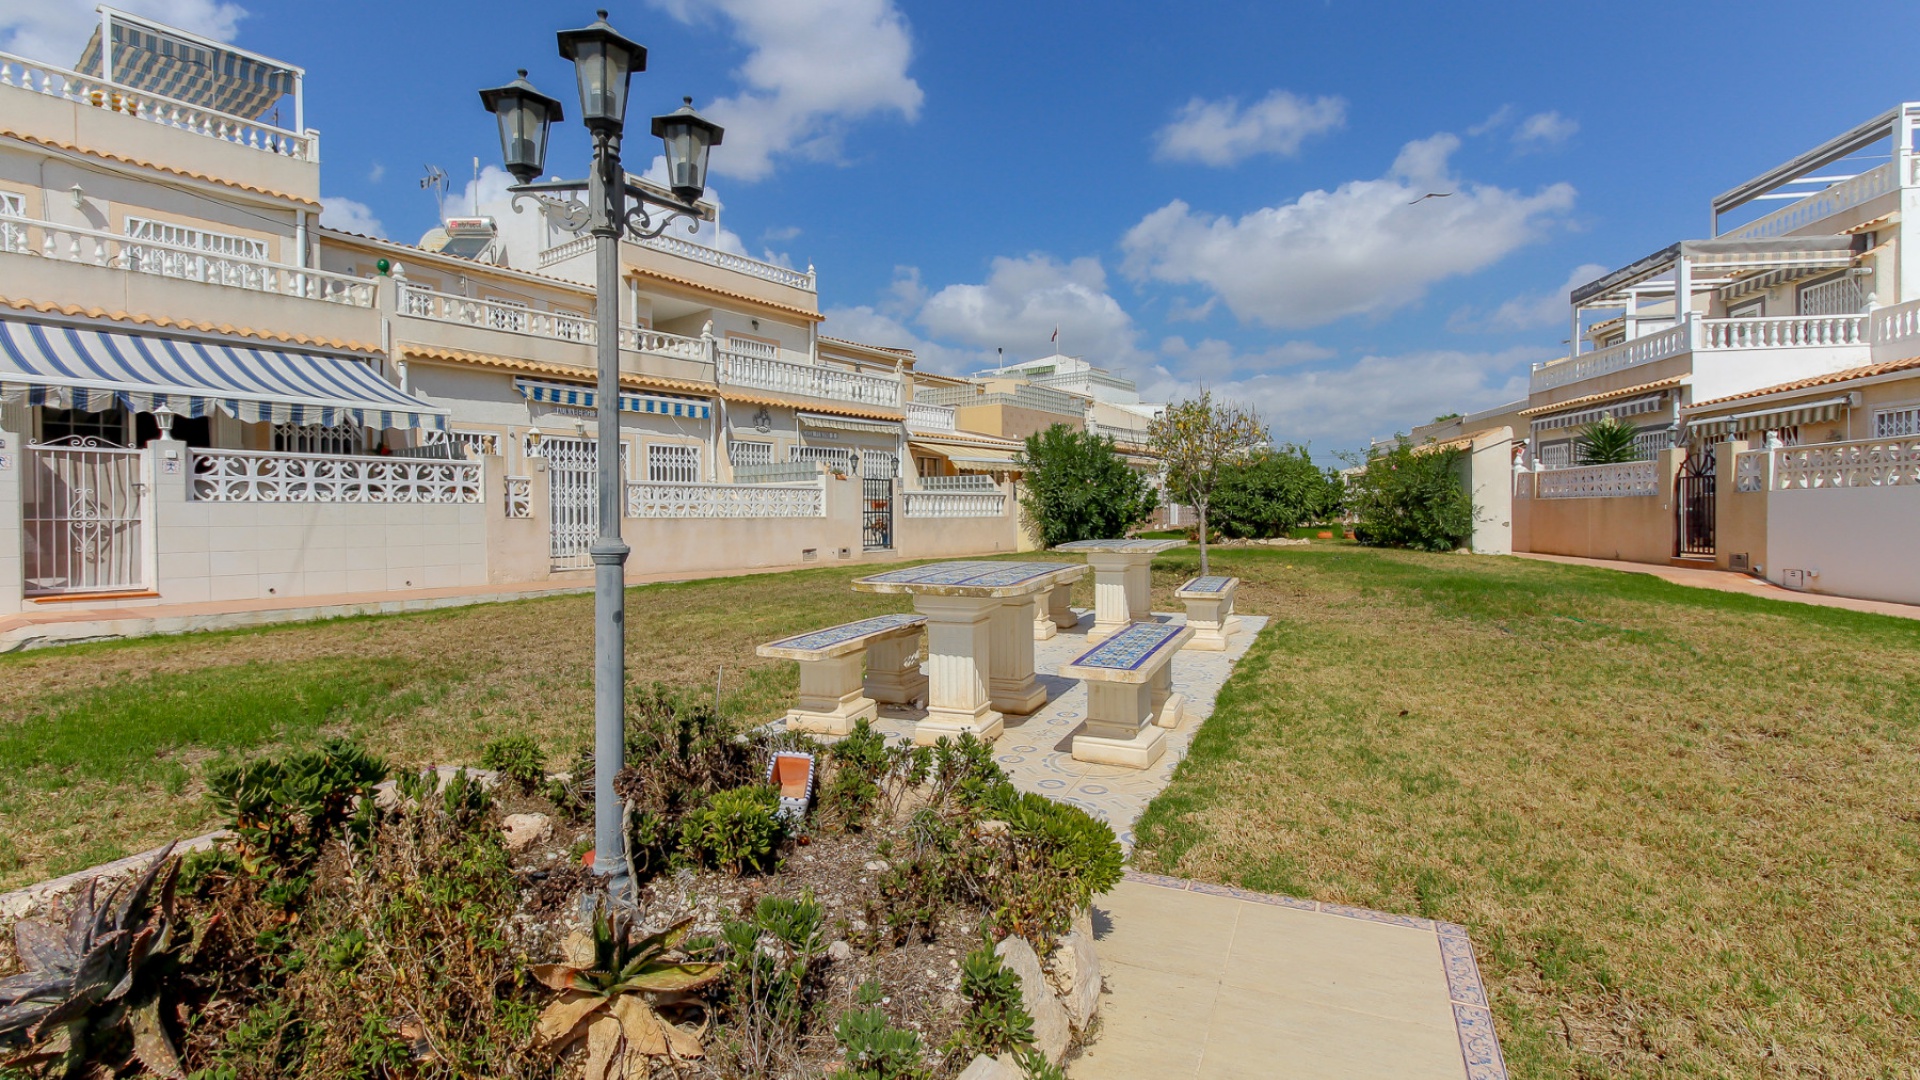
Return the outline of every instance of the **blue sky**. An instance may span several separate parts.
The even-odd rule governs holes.
[[[613,4],[612,22],[651,49],[650,71],[634,80],[635,113],[664,112],[686,93],[730,130],[713,161],[729,247],[819,271],[826,333],[917,349],[930,370],[970,371],[1004,348],[1011,359],[1045,355],[1056,324],[1065,350],[1135,376],[1151,397],[1183,396],[1201,385],[1258,406],[1280,440],[1310,441],[1317,454],[1352,449],[1450,409],[1475,409],[1523,395],[1526,366],[1564,351],[1566,287],[1678,239],[1706,235],[1709,197],[1920,91],[1920,78],[1873,43],[1916,40],[1920,5],[1856,2],[1840,20],[1809,4],[1613,4],[1603,15],[1555,4],[1217,3],[916,3],[885,0],[652,0]],[[334,218],[411,241],[435,222],[435,206],[416,184],[428,162],[464,181],[499,150],[475,91],[528,66],[537,85],[573,106],[570,68],[555,55],[552,32],[593,17],[552,4],[146,0],[125,5],[306,67],[308,124],[323,131],[323,184]],[[0,48],[36,56],[77,55],[91,6],[68,0],[0,0]],[[550,172],[584,158],[584,135],[575,124],[556,136]],[[654,153],[644,136],[627,153],[637,167]],[[1407,206],[1428,189],[1455,194]]]

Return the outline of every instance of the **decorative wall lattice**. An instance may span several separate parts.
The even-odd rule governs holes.
[[[1652,461],[1636,461],[1616,464],[1585,466],[1540,471],[1535,477],[1535,496],[1542,499],[1563,498],[1600,498],[1653,496],[1659,493],[1658,465]]]
[[[1920,439],[1866,440],[1783,448],[1777,451],[1774,486],[1777,490],[1900,486],[1920,483]]]
[[[825,517],[824,490],[819,483],[793,485],[637,482],[626,485],[626,513],[630,518],[792,518]]]
[[[366,503],[480,503],[482,466],[477,462],[363,456],[358,457],[202,449],[191,452],[192,496],[199,501],[237,502]]]

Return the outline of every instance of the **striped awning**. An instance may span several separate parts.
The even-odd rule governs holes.
[[[445,430],[448,411],[413,398],[385,380],[366,362],[349,358],[0,319],[0,397],[33,405],[100,411],[118,406],[137,412],[153,412],[165,407],[177,416],[199,417],[221,412],[244,421],[334,425],[350,422],[364,427]]]
[[[131,24],[120,18],[109,18],[113,66],[111,80],[119,86],[163,96],[249,120],[257,120],[295,87],[295,72],[249,56],[184,39],[143,24]],[[101,76],[101,30],[96,26],[76,67],[81,74]]]
[[[1839,420],[1841,410],[1851,404],[1849,397],[1843,396],[1818,401],[1690,421],[1688,429],[1691,434],[1710,438],[1742,432],[1766,431]]]
[[[821,429],[878,434],[892,436],[898,436],[901,426],[898,422],[870,421],[804,412],[798,412],[797,419],[805,426]]]
[[[622,391],[620,395],[620,411],[694,419],[708,419],[711,414],[710,400]],[[586,385],[554,382],[525,378],[515,378],[516,389],[529,401],[585,409],[595,408],[597,389]]]

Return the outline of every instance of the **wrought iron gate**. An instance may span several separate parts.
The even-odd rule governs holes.
[[[1709,445],[1702,453],[1689,455],[1683,463],[1676,480],[1676,556],[1711,556],[1715,553],[1716,509],[1716,464],[1713,448]]]
[[[145,585],[143,548],[145,485],[141,480],[141,453],[95,437],[75,436],[28,446],[23,523],[25,534],[25,592],[36,595],[141,589]]]
[[[892,528],[893,520],[893,478],[889,475],[879,476],[868,476],[862,479],[864,501],[862,538],[864,550],[884,550],[893,548]]]
[[[597,441],[586,439],[548,437],[541,442],[539,452],[546,462],[549,492],[550,555],[552,570],[584,569],[592,566],[589,550],[599,530],[597,494]]]

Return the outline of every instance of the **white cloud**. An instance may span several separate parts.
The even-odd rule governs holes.
[[[1467,135],[1474,137],[1478,137],[1510,123],[1516,111],[1512,104],[1504,104],[1497,109],[1482,122],[1467,128]]]
[[[1550,148],[1564,143],[1579,131],[1578,121],[1563,116],[1556,111],[1546,111],[1529,116],[1520,122],[1513,135],[1514,144],[1524,150]]]
[[[790,225],[781,227],[770,228],[764,231],[763,236],[764,240],[775,242],[783,242],[793,240],[802,234],[802,227]]]
[[[386,233],[383,225],[368,205],[352,199],[334,196],[323,196],[321,200],[322,209],[318,222],[324,227],[371,236],[384,238]]]
[[[1056,349],[1108,366],[1125,363],[1134,353],[1135,328],[1131,317],[1106,290],[1106,273],[1097,258],[1085,257],[1065,262],[1037,252],[1020,258],[998,257],[993,260],[985,283],[949,285],[928,297],[920,309],[917,321],[935,336],[985,348],[1006,347],[1009,356],[1039,356]],[[1060,331],[1057,346],[1051,339],[1056,328]]]
[[[498,165],[486,165],[475,178],[467,181],[458,192],[450,190],[441,205],[442,217],[462,217],[480,213],[499,217],[512,212],[507,188],[518,181]]]
[[[1160,341],[1159,350],[1165,359],[1158,369],[1165,373],[1171,364],[1180,380],[1210,384],[1223,380],[1243,380],[1276,371],[1330,359],[1337,355],[1336,351],[1309,341],[1291,341],[1251,352],[1243,352],[1224,340],[1209,338],[1190,344],[1182,337],[1170,336]]]
[[[1147,215],[1122,238],[1126,272],[1133,278],[1206,285],[1243,321],[1279,327],[1312,327],[1352,315],[1379,315],[1417,302],[1436,281],[1481,270],[1538,238],[1574,204],[1574,188],[1561,182],[1528,195],[1494,186],[1471,183],[1451,175],[1449,159],[1460,143],[1456,136],[1444,133],[1406,144],[1385,177],[1347,182],[1334,191],[1311,190],[1290,203],[1260,209],[1236,219],[1196,212],[1179,199]],[[1448,198],[1421,199],[1428,192],[1453,192]]]
[[[1607,272],[1608,266],[1590,263],[1577,266],[1560,287],[1538,294],[1528,294],[1510,298],[1483,316],[1473,308],[1461,308],[1448,319],[1447,329],[1464,332],[1515,332],[1569,325],[1569,294],[1574,288],[1592,281]]]
[[[723,144],[711,157],[716,174],[756,181],[772,173],[776,158],[790,154],[822,161],[838,161],[846,123],[882,113],[896,113],[908,121],[916,120],[925,94],[907,72],[913,49],[908,21],[888,0],[656,0],[655,4],[682,22],[693,22],[716,10],[728,19],[738,40],[752,51],[735,74],[745,86],[738,94],[701,104],[702,112],[726,128]]]
[[[377,184],[383,179],[386,172],[386,167],[381,162],[373,162],[367,174],[367,179],[369,183]]]
[[[1234,96],[1210,102],[1196,96],[1178,111],[1173,119],[1156,134],[1156,158],[1168,161],[1195,161],[1214,166],[1229,166],[1255,154],[1296,155],[1305,138],[1339,128],[1345,121],[1347,103],[1339,97],[1325,96],[1309,99],[1278,88],[1260,100],[1243,108]]]
[[[61,66],[73,66],[100,19],[93,0],[41,0],[14,2],[0,3],[0,50]],[[213,0],[116,0],[116,8],[222,42],[233,40],[247,11],[237,3]]]

